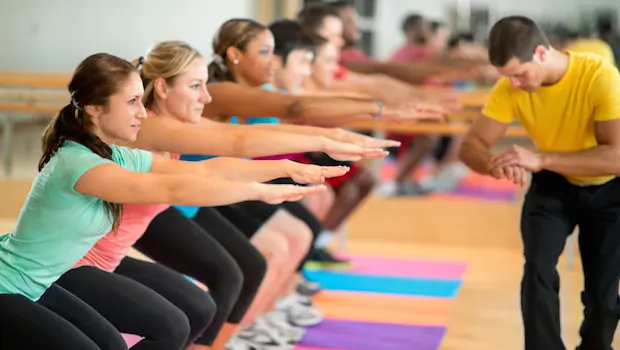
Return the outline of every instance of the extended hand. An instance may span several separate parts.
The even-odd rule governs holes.
[[[345,174],[349,171],[349,167],[343,166],[323,166],[304,164],[292,161],[288,161],[285,163],[287,176],[297,183],[304,184],[320,184],[324,182],[326,178],[329,178],[341,176]]]
[[[526,149],[517,145],[513,145],[501,154],[493,159],[490,165],[493,168],[502,168],[506,166],[519,166],[530,172],[539,172],[542,168],[542,158],[540,154]]]
[[[383,158],[390,154],[381,148],[371,147],[365,147],[352,143],[348,143],[332,140],[333,139],[323,138],[323,151],[328,154],[332,158],[341,161],[357,161],[363,159]]]
[[[259,200],[271,204],[279,204],[286,201],[299,201],[305,196],[321,192],[326,189],[325,185],[309,186],[287,185],[263,184],[256,183]]]
[[[393,108],[386,107],[384,114],[386,119],[390,119],[398,121],[432,120],[437,121],[443,121],[449,113],[447,109],[437,104],[431,103],[412,103],[401,107]]]
[[[352,143],[365,148],[378,149],[382,149],[394,147],[399,147],[401,144],[401,142],[393,140],[377,138],[342,129],[340,128],[334,128],[334,135],[333,139],[339,141],[348,143]]]

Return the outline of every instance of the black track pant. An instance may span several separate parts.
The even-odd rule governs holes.
[[[179,309],[159,294],[138,282],[124,276],[104,271],[95,267],[83,266],[66,272],[57,282],[58,285],[80,298],[104,317],[122,333],[132,334],[144,337],[132,350],[180,350],[186,347],[190,333],[190,326],[187,316]],[[54,301],[56,307],[70,308],[70,305],[63,305],[63,301]]]
[[[525,261],[521,290],[521,303],[525,334],[525,349],[530,350],[565,350],[561,339],[559,293],[560,281],[556,266],[568,236],[579,226],[579,245],[585,282],[582,297],[584,308],[584,318],[580,331],[582,341],[580,350],[610,350],[613,337],[619,318],[618,282],[620,277],[620,179],[613,180],[603,185],[582,187],[574,185],[558,174],[545,171],[534,174],[532,183],[524,201],[521,224]]]
[[[54,283],[36,303],[21,295],[0,295],[0,349],[21,350],[44,349],[82,350],[126,350],[127,346],[119,331],[108,320],[79,298]]]
[[[197,280],[206,285],[217,307],[217,311],[210,325],[195,342],[202,345],[211,345],[225,322],[239,323],[252,302],[266,272],[266,263],[264,259],[237,228],[212,209],[206,224],[202,227],[173,208],[169,208],[155,217],[142,237],[135,243],[135,248],[152,259],[172,269]]]

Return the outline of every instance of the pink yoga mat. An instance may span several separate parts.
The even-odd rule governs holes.
[[[351,259],[352,263],[350,267],[343,269],[344,271],[361,274],[418,278],[437,279],[460,280],[463,278],[467,266],[465,262],[436,261],[428,260],[387,258],[359,255],[345,255],[342,257]]]

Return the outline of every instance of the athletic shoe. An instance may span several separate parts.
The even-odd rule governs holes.
[[[306,332],[304,328],[298,327],[293,325],[287,321],[287,316],[284,312],[278,311],[273,311],[261,316],[261,322],[264,322],[267,326],[271,327],[276,330],[281,337],[286,340],[290,344],[296,344],[300,342],[303,338]]]
[[[310,297],[315,295],[319,293],[322,289],[320,284],[316,282],[310,281],[302,277],[299,282],[296,289],[297,293],[304,296]]]
[[[248,341],[240,338],[236,336],[234,336],[227,342],[226,346],[226,350],[262,350],[262,349],[258,347],[253,345]]]
[[[277,331],[272,328],[265,325],[264,323],[258,320],[254,324],[239,331],[237,335],[240,339],[245,340],[246,342],[260,350],[291,350],[294,348],[288,342],[288,341],[281,338]]]
[[[351,263],[349,260],[336,258],[328,251],[324,249],[316,249],[311,255],[306,265],[307,268],[317,267],[320,268],[344,268],[349,267]]]
[[[302,327],[310,327],[315,326],[319,324],[323,321],[323,315],[317,308],[305,306],[294,302],[289,302],[287,303],[280,303],[276,306],[276,310],[280,311],[286,314],[288,322],[295,326]]]

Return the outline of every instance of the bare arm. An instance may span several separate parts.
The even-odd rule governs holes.
[[[79,178],[75,185],[75,190],[81,194],[95,197],[108,202],[127,204],[164,204],[198,206],[220,206],[250,200],[259,200],[271,203],[277,203],[287,200],[300,200],[304,195],[315,193],[323,190],[323,186],[312,186],[302,187],[296,186],[260,184],[256,182],[237,182],[215,179],[193,174],[182,174],[174,173],[164,174],[135,172],[129,171],[115,164],[103,164],[90,169]]]
[[[342,142],[318,135],[307,135],[265,130],[243,126],[209,121],[204,119],[198,124],[190,124],[181,122],[171,118],[159,116],[150,118],[143,122],[137,141],[130,146],[135,148],[182,154],[197,154],[229,157],[252,158],[286,154],[310,152],[326,152],[336,159],[354,161],[364,158],[375,158],[385,156],[384,152],[375,143],[364,146],[348,141]]]
[[[153,157],[155,158],[150,172],[162,174],[193,174],[215,179],[248,182],[264,182],[279,178],[289,177],[299,183],[322,183],[326,178],[344,175],[349,169],[345,167],[322,167],[314,165],[297,163],[287,160],[249,160],[219,157],[198,162],[192,162],[178,161],[163,157]]]
[[[302,135],[264,130],[256,128],[244,128],[228,124],[213,122],[205,120],[198,125],[181,122],[171,118],[159,116],[150,118],[144,121],[137,140],[133,146],[137,148],[182,154],[196,154],[248,158],[294,153],[299,153],[325,150],[325,140],[318,135]]]
[[[379,113],[380,107],[372,101],[360,101],[344,98],[309,96],[299,96],[267,91],[261,88],[247,88],[235,83],[224,82],[209,85],[209,90],[213,98],[212,102],[206,106],[202,116],[236,116],[240,117],[261,116],[273,116],[284,119],[303,120],[308,121],[327,118],[346,116],[364,116],[368,118]]]
[[[481,115],[474,121],[461,146],[459,157],[461,161],[474,171],[481,174],[489,174],[489,165],[492,158],[491,149],[504,135],[508,127],[508,124],[499,122],[485,116]]]
[[[555,172],[577,176],[620,175],[620,119],[601,122],[595,122],[595,134],[598,145],[594,147],[580,151],[574,152],[544,152],[540,153],[541,157],[542,168]]]

